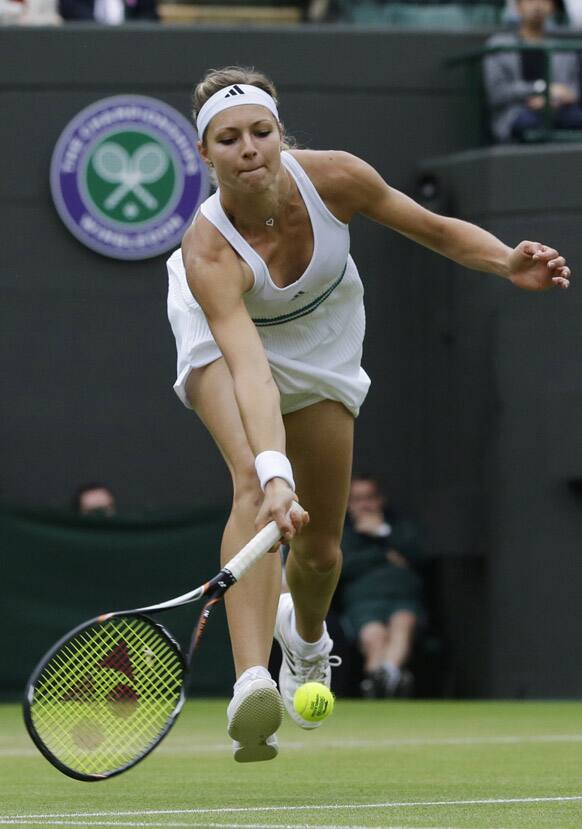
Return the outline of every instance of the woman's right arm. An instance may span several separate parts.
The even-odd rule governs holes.
[[[189,286],[195,298],[203,310],[214,338],[228,366],[233,382],[236,399],[247,438],[255,457],[263,451],[273,450],[285,454],[285,432],[280,409],[280,396],[269,366],[263,345],[243,301],[243,294],[249,287],[242,266],[230,246],[215,238],[216,234],[203,224],[208,224],[205,219],[199,219],[189,230],[183,240],[182,253]],[[288,538],[300,522],[294,516],[293,525],[287,517],[294,493],[283,479],[275,477],[266,485],[264,503],[257,520],[259,527],[271,520],[275,520]]]

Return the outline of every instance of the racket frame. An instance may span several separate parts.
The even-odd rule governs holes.
[[[186,701],[186,679],[189,667],[178,643],[168,630],[161,624],[144,613],[130,611],[102,615],[86,621],[69,632],[50,648],[39,662],[28,680],[25,692],[23,707],[24,722],[31,739],[45,758],[61,772],[70,777],[85,782],[95,782],[115,776],[134,766],[150,754],[164,738],[173,726]],[[169,645],[179,659],[182,669],[182,682],[179,699],[164,728],[141,755],[120,767],[107,773],[97,774],[83,773],[67,766],[47,747],[38,733],[33,721],[32,709],[37,681],[58,651],[71,640],[87,629],[103,623],[114,617],[120,616],[144,620],[155,627]]]

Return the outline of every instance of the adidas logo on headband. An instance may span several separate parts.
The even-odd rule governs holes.
[[[270,94],[258,87],[242,83],[230,85],[225,93],[224,88],[218,91],[206,101],[200,110],[196,121],[198,136],[202,138],[211,119],[223,110],[243,104],[247,105],[257,105],[265,107],[271,112],[275,119],[279,119],[276,102]],[[244,101],[239,99],[244,97]]]

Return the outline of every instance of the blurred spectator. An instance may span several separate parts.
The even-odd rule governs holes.
[[[0,24],[20,23],[24,13],[24,4],[19,0],[0,0]]]
[[[22,0],[21,4],[22,8],[22,13],[18,20],[19,25],[40,26],[49,26],[60,25],[62,21],[57,11],[57,0]]]
[[[490,130],[495,142],[526,141],[530,133],[541,132],[546,128],[545,112],[548,96],[551,109],[549,129],[582,130],[582,109],[579,105],[579,65],[577,53],[555,51],[550,56],[551,82],[548,90],[546,76],[546,52],[542,49],[531,48],[519,51],[500,51],[486,56],[484,60],[484,81],[490,116]],[[494,35],[487,42],[487,46],[500,46],[524,44],[539,44],[543,42],[556,10],[555,0],[516,0],[517,32]]]
[[[564,5],[568,20],[571,28],[578,30],[582,29],[582,0],[564,0]]]
[[[417,625],[424,614],[422,602],[422,582],[417,569],[422,559],[418,526],[399,515],[387,504],[376,478],[370,475],[356,475],[352,481],[348,506],[348,514],[342,544],[344,563],[339,589],[340,605],[346,632],[357,640],[364,659],[365,676],[361,684],[362,694],[367,697],[408,696],[412,693],[412,676],[406,666],[410,657]]]
[[[330,20],[336,16],[336,12],[334,0],[303,0],[303,16],[306,21],[316,23]]]
[[[112,492],[106,485],[96,482],[81,485],[77,489],[73,497],[73,508],[76,513],[83,516],[97,516],[110,517],[115,515],[117,511],[115,498]]]
[[[564,31],[572,25],[572,21],[567,7],[566,0],[554,0],[554,12],[551,18],[546,22],[546,33]],[[519,0],[505,0],[504,7],[501,16],[501,22],[509,27],[515,28],[519,25],[520,19],[518,8]],[[570,0],[571,3],[580,3],[582,0]]]
[[[119,25],[126,21],[135,20],[143,20],[158,21],[157,0],[59,0],[59,13],[65,22],[93,21],[105,25]]]
[[[504,0],[433,0],[390,0],[386,2],[379,0],[331,0],[324,20],[347,22],[370,26],[387,25],[408,28],[435,30],[466,30],[485,26],[490,27],[499,25]]]

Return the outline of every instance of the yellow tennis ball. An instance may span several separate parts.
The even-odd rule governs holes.
[[[320,722],[332,714],[334,707],[334,697],[330,689],[321,683],[315,682],[308,682],[299,687],[295,692],[293,702],[295,710],[300,717],[306,721],[311,722]]]

